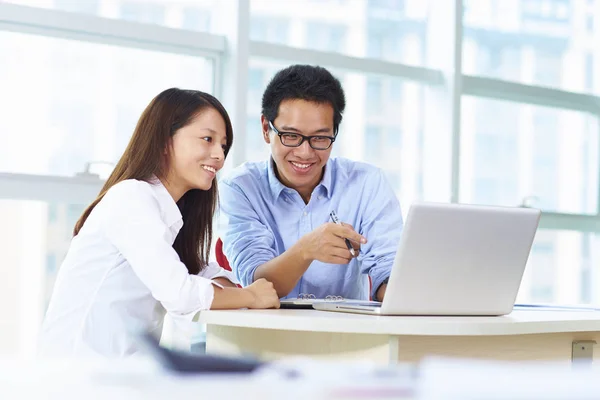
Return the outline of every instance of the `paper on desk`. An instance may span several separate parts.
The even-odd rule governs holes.
[[[518,311],[527,311],[525,310],[534,311],[581,311],[585,312],[600,311],[600,309],[596,308],[592,306],[580,305],[565,305],[553,304],[531,303],[524,303],[522,304],[515,304],[513,310]]]
[[[498,362],[490,361],[442,359],[432,358],[422,362],[420,366],[417,393],[417,399],[428,400],[494,400],[498,399],[523,400],[538,399],[551,400],[564,399],[575,400],[600,399],[600,369],[555,362]]]
[[[297,385],[311,387],[314,391],[310,400],[323,399],[350,399],[354,400],[369,399],[413,399],[416,385],[416,367],[411,364],[383,365],[364,361],[334,361],[316,360],[303,357],[294,357],[270,363],[255,373],[255,378],[268,382],[274,381],[295,383]]]

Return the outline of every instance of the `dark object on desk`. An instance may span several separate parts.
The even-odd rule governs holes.
[[[259,361],[249,358],[237,358],[209,355],[200,355],[187,352],[169,349],[160,346],[158,341],[152,334],[146,333],[141,335],[139,340],[141,347],[153,356],[166,369],[182,373],[191,374],[232,373],[250,373],[265,364]]]
[[[314,300],[292,299],[288,299],[280,301],[280,309],[313,309],[313,306]]]
[[[345,304],[367,306],[376,306],[380,307],[382,303],[368,300],[354,300],[344,299],[340,297],[338,298],[331,296],[330,298],[320,299],[303,299],[301,298],[280,300],[280,309],[320,309],[319,306],[325,304]]]

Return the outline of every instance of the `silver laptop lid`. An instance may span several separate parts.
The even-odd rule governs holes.
[[[454,204],[418,203],[410,207],[381,312],[383,314],[445,315],[501,315],[511,312],[517,294],[540,217],[540,211],[535,209]]]

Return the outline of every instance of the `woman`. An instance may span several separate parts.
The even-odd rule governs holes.
[[[270,282],[261,280],[243,289],[236,288],[231,274],[208,261],[212,235],[212,222],[217,200],[216,172],[222,168],[233,139],[232,127],[228,114],[217,99],[203,92],[172,88],[161,93],[150,103],[141,116],[126,150],[95,201],[86,209],[74,228],[74,237],[60,270],[42,329],[39,352],[46,355],[77,356],[97,355],[120,356],[132,354],[137,351],[134,333],[147,330],[160,334],[165,313],[169,313],[180,324],[190,325],[197,311],[206,309],[263,308],[279,307],[279,300]]]

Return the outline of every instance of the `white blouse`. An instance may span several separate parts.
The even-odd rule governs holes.
[[[137,349],[135,335],[142,331],[149,331],[160,337],[165,313],[169,314],[177,324],[190,324],[198,311],[210,308],[214,294],[212,279],[222,276],[237,284],[234,275],[211,262],[198,276],[190,274],[172,246],[183,224],[182,216],[178,207],[164,186],[156,179],[151,183],[135,180],[127,180],[114,185],[92,211],[78,235],[73,238],[67,255],[59,271],[52,296],[42,328],[38,351],[41,356],[100,356],[118,357],[135,353]]]

